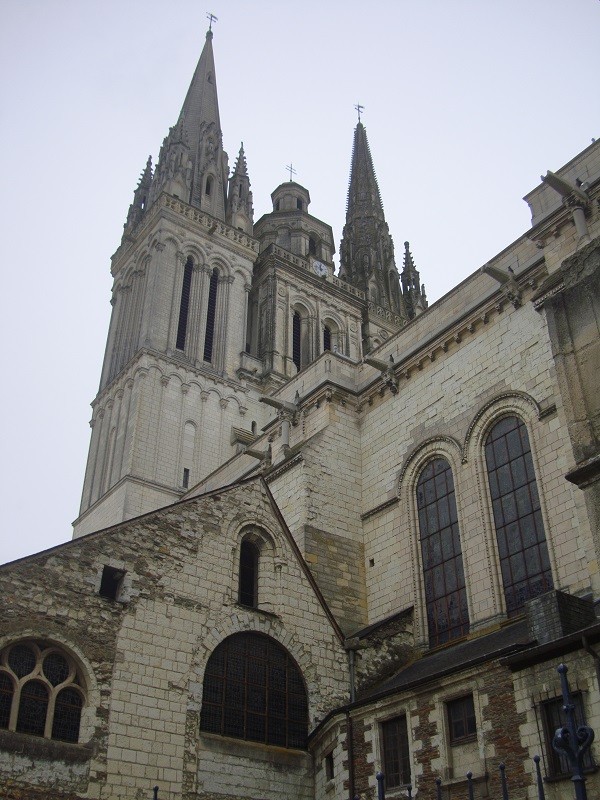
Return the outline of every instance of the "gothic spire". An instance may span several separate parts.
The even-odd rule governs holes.
[[[162,191],[166,191],[222,220],[226,217],[226,193],[228,169],[228,158],[223,149],[219,112],[215,68],[212,44],[213,32],[209,30],[177,122],[163,142],[152,193],[152,200]]]
[[[399,283],[399,275],[395,264],[393,244],[385,218],[378,185],[365,129],[360,120],[355,128],[350,177],[347,200],[346,217],[340,251],[340,275],[344,280],[365,292],[372,303],[395,312],[401,316],[405,315]]]

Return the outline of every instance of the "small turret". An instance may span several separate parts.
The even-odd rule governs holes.
[[[141,220],[148,205],[152,182],[153,175],[152,170],[152,160],[150,155],[147,160],[146,165],[140,176],[137,187],[134,192],[134,198],[132,203],[129,207],[126,221],[124,227],[123,240],[131,236]]]
[[[425,285],[420,285],[420,276],[414,263],[413,257],[410,251],[410,246],[408,240],[404,244],[405,249],[403,265],[403,269],[401,275],[402,289],[405,306],[408,318],[411,319],[424,311],[427,307],[427,301],[425,293]]]
[[[252,195],[246,160],[242,141],[233,174],[229,179],[229,185],[227,203],[227,223],[252,235],[253,219],[253,208]]]

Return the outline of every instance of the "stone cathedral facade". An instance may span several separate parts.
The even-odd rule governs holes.
[[[533,224],[526,233],[429,308],[408,242],[397,265],[364,126],[359,121],[354,134],[346,220],[335,273],[333,229],[309,213],[309,190],[290,179],[272,193],[272,212],[255,221],[249,171],[243,144],[230,170],[220,125],[212,36],[210,30],[179,117],[164,139],[156,166],[148,158],[127,216],[122,240],[112,259],[113,308],[98,395],[93,403],[92,434],[81,505],[71,542],[0,567],[0,797],[4,800],[139,800],[149,797],[214,800],[335,800],[376,797],[378,772],[384,772],[387,796],[433,798],[440,777],[445,800],[467,797],[466,772],[471,771],[476,798],[500,797],[498,765],[505,762],[513,800],[536,798],[534,755],[539,755],[548,800],[573,797],[567,764],[551,747],[552,732],[563,723],[557,664],[566,663],[578,719],[600,731],[600,391],[600,143],[593,144],[527,194]],[[583,761],[592,797],[600,792],[597,744]]]

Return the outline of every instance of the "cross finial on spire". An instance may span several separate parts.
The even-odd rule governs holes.
[[[360,124],[361,120],[361,112],[364,111],[364,106],[359,103],[354,106],[358,113],[358,121]]]
[[[290,183],[293,179],[292,176],[296,174],[296,170],[293,167],[292,163],[289,163],[291,164],[286,166],[286,170],[288,170],[290,174],[290,179],[289,177]]]
[[[210,12],[207,12],[206,16],[209,20],[209,32],[212,32],[212,23],[218,21],[218,19],[215,15]]]

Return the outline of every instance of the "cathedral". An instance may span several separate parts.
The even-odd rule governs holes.
[[[310,191],[292,179],[273,189],[271,212],[254,220],[251,172],[242,143],[231,168],[223,146],[211,29],[177,120],[140,176],[112,262],[112,312],[98,394],[92,404],[91,439],[81,503],[72,541],[0,567],[0,799],[5,800],[281,800],[366,800],[384,787],[387,798],[500,798],[502,774],[507,776],[511,800],[534,800],[543,784],[547,800],[573,798],[570,761],[551,746],[555,731],[565,724],[559,664],[566,665],[577,724],[600,727],[600,141],[592,144],[526,194],[532,227],[430,307],[408,242],[395,254],[364,124],[355,127],[346,214],[336,271],[333,229],[310,213]],[[600,796],[597,743],[584,753],[582,766],[590,797]]]

